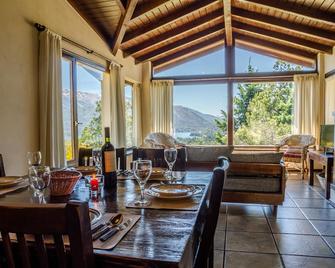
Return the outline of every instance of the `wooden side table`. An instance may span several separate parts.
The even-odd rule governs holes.
[[[324,166],[325,166],[325,170],[326,182],[325,191],[326,199],[330,199],[330,185],[333,181],[332,175],[332,171],[334,159],[334,155],[332,154],[325,154],[324,152],[318,151],[310,151],[308,152],[310,167],[309,179],[309,183],[312,187],[314,184],[314,161],[318,162]]]

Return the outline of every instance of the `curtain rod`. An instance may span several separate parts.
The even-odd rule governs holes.
[[[95,51],[80,44],[66,37],[62,36],[62,40],[79,48],[85,51],[86,51],[87,54],[91,54],[100,58],[107,61],[108,63],[115,64],[121,67],[123,67],[123,65],[102,55],[99,53],[95,52]],[[36,29],[40,32],[46,31],[47,27],[38,23],[35,23],[34,25]]]

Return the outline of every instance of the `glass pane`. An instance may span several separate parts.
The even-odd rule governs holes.
[[[77,63],[77,100],[78,126],[78,132],[79,148],[81,147],[100,148],[103,143],[102,131],[101,114],[101,94],[102,72],[96,69],[90,67],[81,63]]]
[[[239,145],[272,145],[277,143],[286,135],[291,134],[293,119],[293,89],[294,87],[292,82],[276,82],[274,83],[240,83],[234,85],[234,144]]]
[[[198,85],[176,85],[174,88],[174,111],[174,137],[180,142],[188,144],[227,144],[227,88],[225,84],[200,84]]]
[[[198,58],[188,61],[172,67],[163,71],[154,73],[154,77],[174,76],[187,75],[196,75],[217,74],[221,74],[225,73],[225,65],[224,63],[225,59],[224,54],[224,50],[223,48]]]
[[[133,122],[133,117],[132,92],[132,86],[129,84],[125,84],[125,106],[126,112],[125,110],[126,122],[126,144],[127,148],[132,147],[134,144]]]
[[[314,70],[314,68],[309,67],[295,64],[280,60],[276,58],[256,53],[245,49],[235,48],[235,63],[236,73],[242,73],[265,72],[272,72],[295,71],[303,71]]]
[[[62,61],[62,94],[63,118],[64,138],[66,154],[66,160],[74,160],[74,151],[73,134],[73,130],[72,126],[73,126],[72,108],[72,103],[71,80],[71,61],[67,59],[63,58]]]

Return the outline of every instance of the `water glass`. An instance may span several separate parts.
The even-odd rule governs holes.
[[[144,207],[150,205],[151,202],[145,199],[144,195],[145,185],[152,172],[152,164],[151,160],[138,160],[133,162],[133,169],[134,175],[136,179],[139,184],[141,192],[141,199],[137,201],[135,201],[135,205],[141,206]]]
[[[102,155],[101,150],[93,150],[92,154],[93,160],[95,164],[97,170],[97,174],[102,174]]]
[[[39,166],[41,164],[42,156],[40,151],[36,151],[38,152],[28,152],[27,154],[27,158],[28,164],[30,167],[33,166]]]
[[[169,149],[165,149],[164,152],[164,158],[168,166],[168,169],[167,176],[171,182],[172,180],[172,170],[175,163],[177,159],[177,149],[175,148],[171,148]]]
[[[50,168],[47,166],[33,166],[29,167],[29,174],[28,172],[30,185],[34,190],[35,192],[38,196],[43,196],[43,190],[47,188],[49,186],[50,182],[51,173],[50,172]]]

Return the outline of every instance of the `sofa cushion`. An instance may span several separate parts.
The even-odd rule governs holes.
[[[283,156],[283,152],[262,152],[242,151],[233,151],[230,156],[230,157],[231,162],[235,162],[256,163],[271,163],[276,164],[280,163],[281,160]]]
[[[234,176],[232,177],[228,176],[225,181],[224,184],[224,190],[244,192],[248,192],[269,193],[278,193],[280,190],[281,179],[278,177],[258,177],[238,176]]]
[[[188,161],[193,162],[217,162],[218,158],[218,157],[223,156],[229,157],[231,153],[233,150],[233,146],[220,146],[216,145],[212,146],[211,145],[207,145],[205,146],[186,146],[187,152]]]

